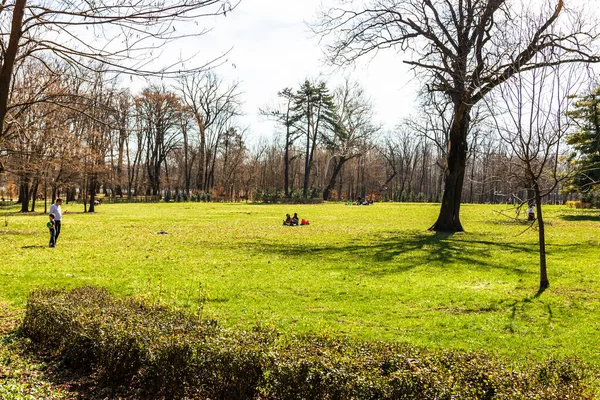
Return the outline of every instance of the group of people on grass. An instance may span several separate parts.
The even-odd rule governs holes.
[[[298,213],[294,213],[293,217],[290,216],[290,214],[286,214],[286,218],[283,222],[283,225],[288,226],[309,225],[309,221],[304,219],[300,220],[297,214]]]
[[[351,200],[348,200],[347,205],[371,205],[375,202],[374,201],[371,197],[371,199],[364,198],[364,199],[359,196],[356,202],[352,202]]]

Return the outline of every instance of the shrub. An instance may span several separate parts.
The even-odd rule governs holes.
[[[406,345],[383,343],[363,343],[344,340],[305,337],[297,339],[279,350],[273,359],[263,383],[266,397],[281,399],[300,399],[307,398],[330,399],[487,399],[496,398],[529,399],[585,398],[583,380],[585,375],[582,365],[571,360],[565,360],[559,363],[552,361],[518,372],[513,370],[481,353],[451,352],[429,352]]]
[[[585,371],[582,364],[574,360],[554,360],[529,366],[518,371],[483,353],[450,351],[432,352],[406,345],[375,342],[359,342],[337,337],[309,336],[280,337],[274,330],[258,327],[248,332],[221,328],[214,320],[202,320],[186,312],[133,299],[116,299],[103,289],[86,287],[67,292],[58,290],[38,290],[29,296],[22,332],[36,343],[63,356],[65,363],[84,370],[95,370],[106,385],[133,385],[160,398],[177,398],[190,397],[225,399],[484,399],[500,398],[523,399],[592,398],[585,394]]]
[[[162,306],[150,305],[138,300],[113,298],[103,288],[85,287],[68,292],[53,290],[42,290],[34,292],[29,298],[23,325],[23,334],[46,348],[59,352],[68,366],[98,371],[101,379],[107,384],[120,385],[137,381],[156,392],[162,392],[168,397],[178,397],[192,391],[208,397],[228,398],[242,396],[248,398],[255,389],[262,374],[260,358],[261,354],[257,347],[269,338],[267,334],[260,340],[256,337],[259,333],[237,333],[220,328],[214,320],[200,320],[191,315]]]

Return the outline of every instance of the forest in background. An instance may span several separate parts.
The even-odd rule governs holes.
[[[355,201],[360,197],[384,201],[439,202],[441,197],[446,166],[447,134],[451,120],[443,101],[423,96],[418,114],[402,121],[392,130],[383,130],[374,117],[374,110],[367,94],[359,84],[349,81],[330,90],[324,82],[307,80],[297,88],[286,88],[276,95],[278,102],[259,111],[264,117],[277,122],[277,132],[269,138],[253,138],[239,120],[243,98],[235,82],[225,82],[213,71],[203,71],[177,79],[171,84],[150,85],[138,94],[132,93],[104,72],[75,75],[55,59],[54,74],[38,61],[30,61],[18,69],[12,94],[12,122],[2,150],[5,172],[0,175],[0,196],[6,200],[19,200],[23,211],[35,211],[35,199],[63,197],[84,202],[93,209],[98,193],[116,201],[147,200],[277,201],[312,199]],[[518,167],[518,155],[489,122],[490,112],[480,106],[474,113],[462,201],[472,203],[518,202],[527,198],[528,185]],[[562,202],[568,197],[561,183],[545,200],[552,203]],[[564,142],[557,150],[564,153],[559,170],[569,172],[568,148]]]

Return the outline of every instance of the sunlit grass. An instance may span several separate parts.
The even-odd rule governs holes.
[[[36,287],[49,286],[69,288],[89,284],[105,286],[117,294],[158,298],[216,316],[226,326],[245,326],[259,322],[273,324],[284,332],[306,331],[338,333],[361,339],[408,342],[432,348],[486,349],[520,362],[528,357],[543,359],[553,356],[578,356],[597,366],[600,361],[600,234],[598,211],[574,210],[557,206],[546,207],[549,276],[551,287],[537,298],[538,274],[537,234],[522,221],[513,221],[496,213],[506,205],[462,205],[462,220],[467,232],[448,236],[427,231],[437,215],[439,205],[419,204],[377,204],[365,207],[336,204],[291,206],[283,205],[176,203],[164,204],[101,205],[97,214],[77,213],[83,206],[66,205],[61,236],[55,249],[48,248],[44,214],[10,214],[7,226],[0,227],[0,300],[15,308],[23,308],[29,292]],[[281,226],[287,212],[309,219],[312,225],[296,227]],[[156,234],[163,229],[169,234]]]

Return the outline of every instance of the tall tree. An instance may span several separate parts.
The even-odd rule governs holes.
[[[328,183],[323,191],[323,200],[329,200],[343,166],[349,161],[363,154],[373,144],[372,138],[381,128],[373,123],[373,108],[362,87],[356,83],[351,83],[347,78],[344,84],[334,90],[335,119],[333,129],[327,130],[322,133],[323,142],[330,155],[329,159],[332,163],[331,173]],[[325,175],[327,179],[327,168]]]
[[[163,168],[166,168],[166,161],[169,154],[179,145],[180,137],[179,129],[181,106],[179,99],[175,94],[167,91],[165,87],[155,87],[146,88],[141,95],[135,99],[138,110],[138,118],[140,118],[140,127],[145,137],[146,147],[146,169],[148,180],[148,192],[154,196],[160,195],[160,187]]]
[[[392,131],[386,134],[383,145],[380,151],[386,162],[388,171],[383,187],[386,191],[391,182],[395,182],[399,184],[392,188],[392,194],[395,190],[400,196],[394,196],[396,200],[403,201],[407,200],[401,196],[408,187],[410,189],[418,152],[422,144],[422,140],[412,131],[408,130],[408,124],[403,124],[398,126]]]
[[[334,130],[336,122],[335,107],[332,97],[324,82],[316,84],[306,80],[296,94],[295,99],[296,103],[295,108],[303,111],[302,121],[304,126],[303,131],[306,140],[303,188],[303,197],[307,198],[310,184],[311,173],[314,165],[315,151],[320,138],[326,130]]]
[[[228,200],[233,200],[236,195],[236,184],[240,183],[236,176],[242,167],[247,149],[244,140],[244,132],[234,128],[229,128],[223,136],[220,148],[222,159],[221,179],[220,184],[223,189],[223,193]]]
[[[124,172],[125,172],[126,147],[127,140],[132,131],[132,95],[127,91],[122,91],[117,96],[114,112],[114,116],[117,136],[116,139],[116,144],[117,158],[116,165],[113,166],[116,182],[114,189],[114,195],[122,197],[125,184]]]
[[[579,171],[567,184],[567,190],[570,192],[576,192],[583,193],[585,200],[590,202],[594,200],[594,195],[600,187],[600,86],[585,94],[577,97],[577,98],[568,114],[570,118],[574,121],[577,127],[575,132],[568,138],[568,142],[572,147],[574,151],[569,160],[578,167]]]
[[[343,65],[352,63],[363,56],[387,48],[394,48],[402,53],[406,63],[412,66],[424,78],[427,90],[442,93],[452,103],[452,121],[449,133],[449,144],[444,192],[439,216],[432,230],[454,232],[464,230],[460,220],[460,206],[468,152],[468,136],[473,106],[486,97],[491,90],[521,72],[562,63],[600,62],[596,46],[598,35],[596,24],[588,23],[581,12],[565,8],[563,0],[526,3],[518,0],[495,0],[451,1],[369,0],[362,4],[340,1],[341,6],[331,8],[325,11],[314,29],[325,38],[333,37],[327,47],[331,62]]]
[[[283,164],[284,162],[284,193],[285,197],[290,197],[290,164],[294,156],[292,154],[294,144],[301,134],[301,130],[298,125],[302,119],[303,115],[301,103],[296,102],[296,95],[291,88],[286,88],[278,93],[279,98],[284,102],[280,107],[269,108],[260,110],[261,115],[274,120],[284,126],[285,130]]]
[[[180,80],[178,91],[182,98],[183,103],[191,110],[198,126],[199,140],[199,147],[198,168],[196,184],[198,189],[208,191],[211,185],[210,180],[211,168],[215,161],[213,158],[216,154],[221,136],[228,127],[231,120],[240,114],[240,107],[241,103],[238,83],[225,84],[221,78],[212,71],[195,73],[184,77]]]
[[[170,0],[162,2],[147,0],[124,2],[117,0],[100,0],[91,2],[86,0],[66,1],[60,0],[49,2],[41,0],[16,0],[3,2],[0,6],[0,39],[2,43],[0,47],[0,143],[6,133],[5,121],[9,107],[9,99],[14,68],[23,60],[29,58],[41,58],[50,52],[76,69],[95,69],[100,61],[103,65],[102,69],[112,72],[123,72],[140,75],[182,75],[180,61],[154,69],[149,66],[149,60],[158,57],[160,50],[177,39],[204,34],[206,30],[193,25],[194,20],[203,16],[227,14],[233,7],[228,0]],[[197,67],[187,68],[188,72],[205,68],[205,64]]]
[[[572,68],[555,66],[551,68],[537,69],[513,78],[505,85],[498,90],[498,100],[488,106],[493,115],[496,128],[504,142],[507,143],[515,156],[515,167],[514,172],[533,195],[528,201],[536,204],[539,251],[540,283],[538,288],[542,291],[549,287],[546,256],[545,223],[543,212],[543,201],[546,196],[553,192],[561,181],[567,178],[562,170],[560,161],[563,155],[561,148],[569,128],[569,121],[566,115],[570,100],[567,94],[573,89],[576,82]]]

